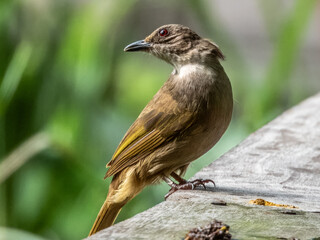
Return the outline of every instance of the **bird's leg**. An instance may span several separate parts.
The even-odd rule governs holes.
[[[179,184],[183,184],[187,182],[186,180],[182,178],[177,174],[174,172],[172,172],[171,175],[175,180],[179,182]]]
[[[166,194],[164,198],[165,198],[165,200],[173,193],[178,190],[178,188],[179,184],[174,183],[171,179],[167,177],[163,177],[164,180],[171,188],[167,194]]]
[[[175,180],[179,182],[179,185],[193,185],[195,186],[191,189],[194,189],[195,187],[200,185],[204,187],[204,189],[206,189],[206,185],[204,184],[208,183],[212,183],[215,187],[215,184],[213,180],[207,179],[198,179],[191,181],[187,181],[179,176],[179,175],[174,172],[172,173],[171,174],[171,175]]]
[[[171,188],[167,194],[165,195],[165,199],[166,199],[173,193],[178,190],[192,190],[196,188],[198,186],[203,186],[205,190],[206,189],[206,185],[204,184],[211,183],[215,186],[215,182],[209,179],[198,179],[191,181],[187,181],[182,178],[174,172],[170,174],[177,182],[178,180],[178,184],[174,183],[170,178],[166,177],[163,178]]]
[[[172,188],[176,187],[177,185],[177,184],[173,182],[170,178],[166,177],[163,177],[163,180]]]

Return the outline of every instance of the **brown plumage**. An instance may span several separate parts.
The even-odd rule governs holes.
[[[170,176],[179,181],[179,185],[186,184],[181,177],[185,172],[189,164],[212,148],[221,137],[227,128],[231,119],[233,105],[231,85],[219,61],[223,56],[217,45],[210,41],[202,38],[185,26],[173,24],[160,27],[144,40],[133,43],[126,47],[124,51],[145,51],[173,65],[174,69],[169,78],[143,110],[124,136],[107,167],[109,167],[105,177],[113,177],[106,200],[101,209],[89,235],[112,225],[122,207],[142,190],[146,186],[164,180],[169,181]],[[173,188],[179,189],[176,184],[172,183]]]

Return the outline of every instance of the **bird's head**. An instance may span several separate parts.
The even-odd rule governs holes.
[[[137,41],[128,45],[124,50],[125,52],[134,51],[142,51],[147,52],[173,65],[177,69],[186,64],[195,63],[200,64],[204,64],[224,58],[222,53],[216,44],[206,39],[201,38],[201,37],[189,28],[178,24],[170,24],[159,27],[143,40]]]

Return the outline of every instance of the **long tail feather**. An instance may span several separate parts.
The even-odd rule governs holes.
[[[106,199],[103,205],[100,210],[96,219],[89,234],[89,236],[90,236],[101,230],[110,226],[113,224],[119,213],[124,204],[112,203]]]
[[[127,169],[118,174],[114,176],[109,187],[108,195],[103,205],[100,210],[92,228],[89,234],[89,236],[99,231],[112,225],[117,217],[122,207],[141,191],[145,185],[145,182],[137,181],[136,175],[131,173],[134,173],[134,169],[127,168]]]

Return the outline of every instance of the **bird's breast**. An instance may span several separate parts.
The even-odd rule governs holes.
[[[186,108],[190,111],[197,111],[201,108],[209,103],[211,98],[214,91],[214,86],[216,81],[217,75],[213,69],[204,65],[198,64],[186,64],[177,69],[175,73],[171,75],[170,79],[167,83],[169,87],[171,95],[179,104],[182,108]]]
[[[172,95],[178,103],[181,108],[186,108],[190,111],[197,114],[194,115],[196,119],[189,131],[190,140],[193,146],[199,146],[199,154],[202,154],[210,149],[220,138],[225,131],[230,122],[233,108],[232,90],[229,80],[222,67],[217,69],[215,69],[198,64],[191,64],[181,67],[177,74],[173,78],[174,88],[172,91]]]

